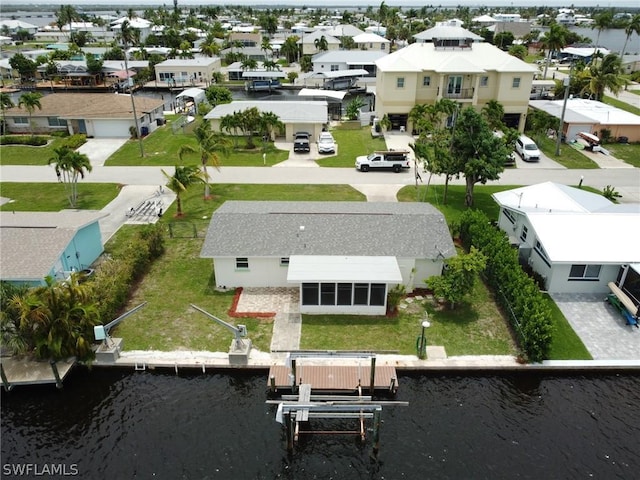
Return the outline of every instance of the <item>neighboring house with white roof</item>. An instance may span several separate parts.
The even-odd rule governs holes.
[[[211,79],[214,72],[220,71],[221,65],[221,59],[218,57],[201,57],[193,59],[169,59],[155,65],[156,81],[160,84],[166,84],[172,86],[194,86],[197,84],[207,84]]]
[[[622,270],[631,263],[640,263],[640,249],[637,242],[640,237],[640,204],[614,204],[602,196],[579,189],[551,182],[547,182],[492,194],[494,199],[500,206],[498,225],[509,237],[511,243],[518,246],[520,261],[527,264],[545,280],[547,290],[552,293],[605,293],[609,291],[608,283],[616,280]]]
[[[463,107],[472,106],[479,110],[491,100],[496,100],[503,106],[505,113],[503,121],[509,126],[523,132],[534,74],[538,72],[537,67],[526,63],[490,44],[474,41],[475,35],[461,40],[460,28],[452,27],[435,27],[443,30],[429,42],[415,43],[377,60],[376,95],[376,113],[379,118],[388,115],[394,130],[405,128],[410,131],[408,115],[415,104],[432,104],[443,98],[454,100]]]
[[[295,133],[301,131],[308,132],[312,139],[317,138],[328,121],[328,106],[326,101],[236,101],[226,104],[218,105],[205,116],[211,123],[212,130],[220,130],[220,122],[223,117],[255,107],[261,112],[270,112],[275,114],[284,125],[284,132],[276,133],[276,136],[284,135],[286,141],[293,141]]]
[[[337,71],[356,70],[367,70],[369,77],[375,77],[377,72],[376,67],[376,61],[389,53],[382,51],[367,51],[345,50],[335,50],[337,51],[323,52],[312,57],[313,73],[320,73]]]
[[[59,212],[0,212],[0,276],[0,280],[16,284],[25,284],[31,286],[44,285],[47,276],[60,280],[67,278],[72,271],[81,271],[90,267],[104,250],[99,224],[99,220],[107,215],[96,211],[63,210]]]
[[[562,131],[568,142],[572,141],[578,133],[584,131],[594,133],[598,136],[602,136],[601,131],[608,130],[612,138],[627,137],[629,142],[640,142],[640,116],[607,104],[593,100],[577,98],[572,98],[567,100]],[[562,118],[562,111],[564,104],[564,100],[531,100],[530,104],[531,108],[542,111],[558,119]]]
[[[97,138],[128,138],[131,134],[129,129],[135,125],[132,113],[131,95],[107,93],[54,93],[40,98],[41,109],[36,108],[30,117],[26,109],[17,106],[6,110],[4,114],[8,131],[12,133],[28,133],[32,130],[37,133],[50,133],[58,131],[66,131],[70,134],[78,133]],[[163,100],[139,96],[133,96],[140,130],[149,133],[157,128],[158,119],[163,119]]]
[[[2,19],[0,22],[0,30],[6,29],[11,35],[15,35],[16,33],[22,30],[26,31],[33,36],[38,30],[38,26],[19,20],[6,19]]]
[[[381,315],[385,313],[388,289],[402,283],[410,292],[416,287],[424,287],[424,279],[441,274],[444,260],[456,254],[445,219],[437,209],[427,203],[335,202],[274,202],[228,201],[213,213],[200,257],[212,258],[217,288],[254,287],[295,287],[300,289],[301,313],[324,313]]]
[[[304,55],[313,55],[322,51],[316,46],[316,41],[320,42],[323,36],[327,44],[327,51],[338,50],[341,44],[340,40],[326,32],[319,30],[317,30],[310,33],[301,34],[301,38],[296,43],[301,46],[303,56]]]
[[[327,33],[332,36],[339,39],[343,37],[354,37],[365,32],[351,24],[340,24],[333,26],[327,26],[319,27],[318,29],[323,32]]]
[[[147,38],[151,33],[152,23],[148,20],[139,17],[135,17],[130,19],[127,17],[122,17],[112,22],[111,29],[115,32],[117,36],[120,32],[122,24],[126,21],[129,23],[129,27],[133,29],[138,30],[140,34],[138,43],[144,44]]]
[[[362,50],[368,50],[389,53],[390,49],[390,41],[384,37],[373,33],[366,32],[353,37],[357,49]]]

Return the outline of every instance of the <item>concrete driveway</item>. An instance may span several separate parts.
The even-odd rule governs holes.
[[[606,294],[552,294],[551,296],[595,360],[640,360],[640,329],[625,324],[625,321],[616,309],[604,301]]]
[[[88,138],[85,144],[82,145],[77,151],[82,154],[86,154],[90,160],[92,167],[103,166],[106,160],[121,147],[127,142],[128,138]]]

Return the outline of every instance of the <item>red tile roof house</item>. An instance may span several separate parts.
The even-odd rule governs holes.
[[[32,127],[35,134],[51,133],[57,131],[67,131],[71,134],[85,134],[89,137],[98,138],[126,138],[130,136],[130,127],[135,125],[130,95],[106,93],[54,93],[40,98],[41,109],[35,108],[31,116],[31,126],[28,111],[24,108],[14,107],[4,112],[9,133],[30,133]],[[133,96],[140,129],[143,133],[151,133],[163,119],[163,100],[139,96]]]

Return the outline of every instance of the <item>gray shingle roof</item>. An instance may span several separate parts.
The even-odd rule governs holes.
[[[274,202],[228,201],[213,214],[201,253],[204,258],[225,257],[263,256],[283,257],[294,255],[346,255],[391,256],[421,258],[451,257],[456,253],[443,215],[431,205],[419,203],[323,202]]]

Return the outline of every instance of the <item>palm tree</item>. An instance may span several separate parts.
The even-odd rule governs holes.
[[[627,44],[629,40],[633,33],[640,35],[640,14],[636,14],[630,19],[625,27],[625,31],[626,35],[625,42],[621,54],[621,59],[623,58],[626,50]]]
[[[289,62],[293,62],[297,57],[299,52],[299,48],[297,42],[300,38],[294,35],[286,38],[285,42],[282,45],[280,52],[287,60]]]
[[[328,42],[324,35],[323,34],[320,38],[316,38],[314,41],[314,45],[317,50],[322,51],[327,51],[328,49]]]
[[[594,61],[597,56],[599,52],[599,40],[601,32],[606,29],[610,28],[613,22],[613,12],[610,10],[608,10],[603,12],[599,13],[594,16],[594,21],[591,27],[593,29],[597,29],[598,31],[596,42],[596,49],[594,55]]]
[[[54,149],[54,156],[49,159],[48,164],[54,164],[56,173],[60,182],[64,184],[67,193],[71,208],[76,208],[78,195],[77,190],[77,185],[79,178],[84,179],[85,173],[92,171],[92,166],[87,155],[79,153],[66,146],[62,146]]]
[[[242,61],[241,65],[241,69],[244,71],[248,70],[251,71],[256,69],[257,67],[257,62],[255,59],[251,58],[247,58]]]
[[[419,135],[425,130],[429,128],[426,117],[427,112],[430,106],[426,104],[417,104],[412,107],[409,113],[408,117],[412,123],[412,129]]]
[[[284,127],[283,123],[278,116],[278,115],[272,112],[262,112],[260,115],[260,127],[263,137],[268,137],[269,140],[273,140],[273,136],[274,132],[278,131],[282,131]]]
[[[546,79],[549,63],[553,52],[560,50],[566,45],[566,29],[562,26],[554,22],[550,27],[549,31],[545,33],[542,39],[542,43],[547,50],[547,56],[544,69],[543,78]]]
[[[502,130],[504,124],[503,120],[504,116],[504,107],[496,100],[491,100],[486,103],[481,112],[483,116],[487,122],[490,128],[494,130]]]
[[[121,25],[121,37],[124,48],[124,57],[125,69],[127,77],[127,85],[130,86],[130,82],[128,64],[128,46],[132,44],[136,36],[134,28],[130,26],[129,20],[124,20]],[[140,151],[141,157],[144,157],[144,152],[143,141],[140,129],[135,105],[133,88],[131,88],[130,95],[136,135],[139,141]]]
[[[37,107],[41,111],[42,107],[40,100],[43,96],[43,95],[37,92],[26,92],[21,95],[19,100],[18,107],[22,108],[23,107],[26,109],[29,115],[29,124],[32,137],[34,135],[33,126],[31,121],[32,115]]]
[[[264,50],[265,57],[265,61],[268,57],[267,54],[270,50],[273,54],[273,48],[271,45],[269,37],[265,36],[262,39],[261,47],[260,47],[263,52]]]
[[[185,153],[195,153],[199,154],[202,167],[203,178],[209,179],[209,175],[207,171],[207,165],[211,165],[218,170],[220,166],[220,158],[219,153],[227,155],[232,144],[227,137],[220,133],[212,131],[209,120],[205,118],[194,131],[195,136],[198,144],[198,149],[186,144],[181,146],[178,153],[180,159],[182,160]],[[208,180],[205,184],[204,200],[211,198],[209,181]]]
[[[187,190],[188,188],[196,183],[205,183],[209,180],[204,176],[204,172],[197,166],[176,166],[175,171],[173,176],[169,175],[166,171],[162,170],[162,172],[168,180],[167,187],[176,194],[176,199],[177,209],[176,216],[180,217],[184,215],[182,208],[181,194]]]
[[[0,127],[0,133],[4,135],[5,125],[5,109],[11,108],[15,106],[9,94],[1,92],[0,95],[0,108],[2,113],[2,117]]]
[[[622,62],[620,58],[615,54],[607,54],[599,65],[592,65],[583,72],[583,80],[588,82],[582,89],[581,93],[589,93],[596,100],[601,101],[606,88],[616,95],[622,89],[625,81],[621,76],[623,71]]]
[[[75,356],[82,360],[90,359],[93,331],[93,327],[98,324],[100,320],[97,308],[92,299],[92,287],[88,284],[79,284],[74,274],[68,281],[57,283],[50,277],[46,277],[46,285],[33,289],[27,294],[23,296],[14,296],[9,305],[19,313],[20,323],[30,330],[33,337],[34,351],[37,358],[44,359],[50,358],[56,360]]]

